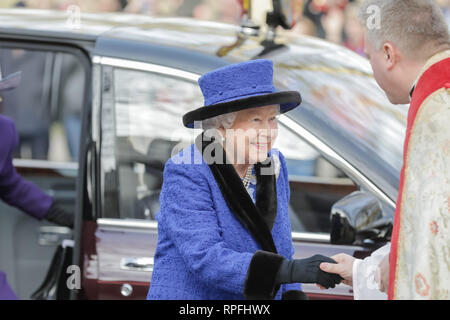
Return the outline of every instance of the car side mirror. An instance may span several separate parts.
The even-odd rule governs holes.
[[[331,213],[331,221],[330,242],[334,244],[362,244],[367,240],[375,242],[389,241],[392,230],[392,223],[391,219],[384,217],[382,211],[382,207],[378,199],[372,195],[368,193],[360,191],[356,191],[341,199],[332,206]]]

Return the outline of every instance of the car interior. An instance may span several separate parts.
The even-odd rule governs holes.
[[[17,71],[22,71],[20,85],[16,89],[1,93],[0,114],[14,119],[20,142],[14,153],[14,158],[18,160],[39,160],[73,163],[78,155],[70,154],[75,135],[79,140],[79,130],[76,118],[80,115],[83,102],[85,69],[77,57],[69,53],[46,50],[41,48],[27,49],[6,43],[0,43],[0,72],[4,76]],[[5,271],[9,283],[20,299],[30,299],[31,294],[38,288],[45,276],[56,248],[63,239],[71,238],[72,232],[69,228],[55,229],[55,225],[44,220],[39,221],[0,200],[0,270]],[[41,169],[37,163],[37,170],[24,167],[20,163],[16,165],[18,171],[24,178],[36,184],[45,192],[53,196],[60,206],[74,213],[76,193],[76,169],[65,170]],[[62,158],[54,157],[57,149],[66,156]],[[33,141],[30,136],[40,137],[41,141]],[[28,165],[34,166],[32,161]]]
[[[116,139],[118,154],[117,158],[118,164],[118,171],[120,190],[120,196],[119,198],[121,217],[135,219],[155,220],[156,213],[159,209],[159,195],[162,187],[164,166],[171,156],[172,150],[179,142],[158,138],[152,139],[148,146],[147,154],[139,153],[132,145],[127,138],[122,137]]]

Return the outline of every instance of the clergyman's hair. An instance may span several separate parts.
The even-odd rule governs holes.
[[[426,58],[435,53],[437,49],[446,46],[450,47],[449,28],[445,20],[442,10],[434,0],[365,0],[361,6],[358,16],[362,25],[366,27],[367,39],[370,43],[377,51],[381,49],[384,43],[388,41],[397,46],[403,54],[412,58]],[[379,21],[375,21],[378,17]]]

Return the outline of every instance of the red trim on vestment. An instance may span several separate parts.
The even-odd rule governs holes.
[[[420,107],[426,98],[439,89],[445,87],[445,84],[449,82],[450,78],[450,58],[446,58],[427,69],[419,80],[414,90],[408,115],[406,136],[404,145],[403,160],[403,165],[400,176],[400,182],[395,214],[393,231],[391,240],[390,265],[388,299],[391,300],[394,298],[395,277],[397,264],[398,240],[400,230],[401,214],[401,206],[404,183],[405,165],[406,164],[409,141],[415,119]]]

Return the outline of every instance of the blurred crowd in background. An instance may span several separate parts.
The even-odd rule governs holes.
[[[227,23],[238,24],[242,21],[243,12],[241,4],[243,0],[98,0],[94,1],[90,0],[4,0],[0,2],[0,7],[21,7],[65,10],[72,5],[77,5],[82,12],[98,13],[103,12],[122,12],[155,16],[160,17],[192,17],[196,19],[216,21]],[[363,55],[363,32],[357,18],[358,8],[362,0],[297,0],[294,15],[295,22],[294,31],[300,33],[318,37],[343,45],[358,53]],[[435,0],[441,5],[450,25],[450,0]]]

